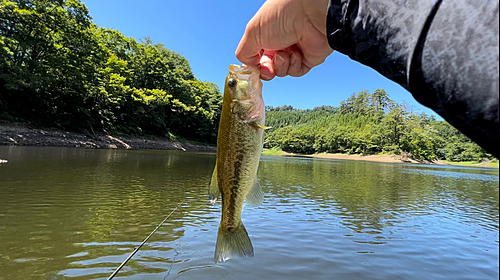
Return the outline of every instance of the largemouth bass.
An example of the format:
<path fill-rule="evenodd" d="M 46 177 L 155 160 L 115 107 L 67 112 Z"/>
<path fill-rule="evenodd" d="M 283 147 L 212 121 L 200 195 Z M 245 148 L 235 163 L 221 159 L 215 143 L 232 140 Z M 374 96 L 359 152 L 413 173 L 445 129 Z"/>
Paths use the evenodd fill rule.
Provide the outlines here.
<path fill-rule="evenodd" d="M 254 253 L 252 244 L 247 232 L 241 220 L 241 213 L 244 201 L 254 205 L 260 205 L 263 200 L 263 194 L 257 178 L 257 170 L 263 146 L 263 139 L 265 127 L 265 108 L 262 96 L 262 83 L 260 79 L 260 68 L 231 65 L 225 84 L 222 110 L 217 141 L 217 160 L 210 185 L 209 196 L 213 203 L 221 194 L 222 212 L 216 246 L 214 259 L 216 263 L 225 261 L 235 256 L 244 257 L 252 257 Z"/>

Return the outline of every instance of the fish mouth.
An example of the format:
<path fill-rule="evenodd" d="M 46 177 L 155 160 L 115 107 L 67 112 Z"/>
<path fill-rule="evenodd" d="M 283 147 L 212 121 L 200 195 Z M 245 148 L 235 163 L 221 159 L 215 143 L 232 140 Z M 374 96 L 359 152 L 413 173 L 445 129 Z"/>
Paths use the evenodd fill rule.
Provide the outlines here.
<path fill-rule="evenodd" d="M 229 67 L 231 72 L 233 72 L 239 74 L 252 74 L 257 68 L 258 67 L 253 67 L 242 65 L 230 65 Z"/>
<path fill-rule="evenodd" d="M 242 65 L 230 65 L 229 67 L 230 71 L 236 74 L 249 75 L 257 73 L 261 72 L 259 66 L 254 66 L 254 67 Z"/>
<path fill-rule="evenodd" d="M 239 79 L 250 81 L 250 80 L 259 79 L 260 77 L 260 67 L 258 66 L 253 67 L 249 66 L 241 65 L 230 65 L 229 67 L 230 73 L 232 73 L 236 75 Z"/>

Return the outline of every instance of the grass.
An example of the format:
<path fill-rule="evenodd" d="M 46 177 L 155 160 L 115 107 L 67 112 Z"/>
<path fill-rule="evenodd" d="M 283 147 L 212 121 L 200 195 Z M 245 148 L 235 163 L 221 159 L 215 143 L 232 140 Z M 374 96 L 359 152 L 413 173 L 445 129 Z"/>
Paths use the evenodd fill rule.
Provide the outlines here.
<path fill-rule="evenodd" d="M 443 160 L 442 162 L 446 163 L 446 164 L 463 166 L 482 167 L 488 167 L 495 168 L 499 168 L 499 163 L 498 161 L 484 162 L 471 161 L 455 162 Z"/>
<path fill-rule="evenodd" d="M 278 150 L 278 149 L 273 148 L 271 149 L 263 149 L 262 155 L 269 156 L 280 156 L 284 155 L 284 152 L 282 150 Z"/>

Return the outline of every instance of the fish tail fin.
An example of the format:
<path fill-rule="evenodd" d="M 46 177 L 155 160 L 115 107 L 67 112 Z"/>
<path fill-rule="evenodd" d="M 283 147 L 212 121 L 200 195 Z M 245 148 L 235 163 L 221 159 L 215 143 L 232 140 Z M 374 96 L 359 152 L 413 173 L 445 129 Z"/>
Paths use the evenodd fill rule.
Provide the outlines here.
<path fill-rule="evenodd" d="M 215 252 L 214 259 L 215 263 L 223 262 L 236 256 L 241 257 L 254 257 L 254 252 L 252 244 L 247 232 L 241 220 L 237 227 L 226 227 L 228 228 L 219 227 Z"/>

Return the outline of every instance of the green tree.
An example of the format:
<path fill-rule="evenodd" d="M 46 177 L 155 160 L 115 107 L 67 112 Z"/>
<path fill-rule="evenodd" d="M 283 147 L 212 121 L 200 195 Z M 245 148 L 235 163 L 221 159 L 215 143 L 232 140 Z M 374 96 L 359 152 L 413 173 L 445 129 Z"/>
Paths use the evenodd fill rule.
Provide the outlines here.
<path fill-rule="evenodd" d="M 366 154 L 388 153 L 393 154 L 404 154 L 419 160 L 429 160 L 444 159 L 452 161 L 477 161 L 493 158 L 445 121 L 436 121 L 435 117 L 423 113 L 417 114 L 414 109 L 404 103 L 400 104 L 394 102 L 383 89 L 378 89 L 372 95 L 367 91 L 362 91 L 341 102 L 339 107 L 325 106 L 316 107 L 312 110 L 298 110 L 288 106 L 273 108 L 268 107 L 266 114 L 267 118 L 266 123 L 273 127 L 266 135 L 265 148 L 279 148 L 287 152 L 304 153 L 308 154 L 324 152 L 333 153 Z"/>
<path fill-rule="evenodd" d="M 2 99 L 8 105 L 9 111 L 21 117 L 35 120 L 48 121 L 60 126 L 79 124 L 83 123 L 89 118 L 89 111 L 78 104 L 89 102 L 89 89 L 95 86 L 96 78 L 95 68 L 100 58 L 101 53 L 92 31 L 93 26 L 87 9 L 81 2 L 74 0 L 48 1 L 34 0 L 32 1 L 2 1 L 0 5 L 0 41 L 3 49 L 0 68 L 1 72 Z"/>
<path fill-rule="evenodd" d="M 220 113 L 221 99 L 220 91 L 213 83 L 197 81 L 186 58 L 147 37 L 139 42 L 111 29 L 99 28 L 92 22 L 85 5 L 78 0 L 53 0 L 9 1 L 1 0 L 0 5 L 0 111 L 0 118 L 23 120 L 42 125 L 57 126 L 74 130 L 100 130 L 111 133 L 148 134 L 168 136 L 174 135 L 206 142 L 214 142 Z"/>

